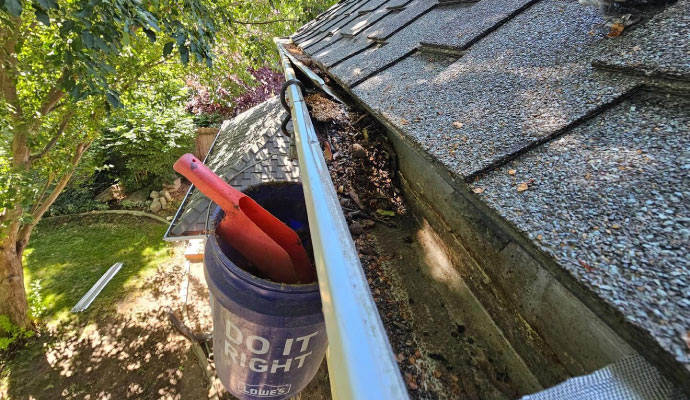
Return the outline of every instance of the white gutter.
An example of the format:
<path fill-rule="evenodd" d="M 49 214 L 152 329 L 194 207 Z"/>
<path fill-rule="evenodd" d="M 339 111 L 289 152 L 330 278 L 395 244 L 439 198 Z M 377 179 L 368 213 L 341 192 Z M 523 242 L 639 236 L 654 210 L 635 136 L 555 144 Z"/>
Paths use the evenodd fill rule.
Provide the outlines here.
<path fill-rule="evenodd" d="M 119 271 L 123 267 L 123 262 L 117 262 L 110 267 L 78 302 L 71 310 L 72 313 L 76 313 L 85 311 L 106 286 Z"/>
<path fill-rule="evenodd" d="M 294 66 L 295 66 L 311 80 L 315 84 L 322 90 L 331 97 L 342 104 L 346 103 L 336 95 L 330 88 L 322 78 L 293 56 L 288 52 L 286 51 L 282 54 L 285 54 Z"/>
<path fill-rule="evenodd" d="M 362 268 L 326 164 L 300 88 L 293 84 L 286 89 L 286 100 L 290 107 L 302 181 L 307 209 L 329 346 L 327 354 L 330 380 L 333 398 L 343 400 L 388 399 L 403 400 L 409 398 Z M 283 46 L 288 40 L 275 38 L 287 82 L 297 78 Z"/>

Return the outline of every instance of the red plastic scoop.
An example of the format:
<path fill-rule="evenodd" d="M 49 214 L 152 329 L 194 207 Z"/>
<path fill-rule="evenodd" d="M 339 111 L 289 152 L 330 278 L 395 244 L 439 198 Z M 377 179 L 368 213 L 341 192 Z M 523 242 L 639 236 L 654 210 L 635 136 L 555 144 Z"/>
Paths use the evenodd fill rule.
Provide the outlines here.
<path fill-rule="evenodd" d="M 246 195 L 231 186 L 215 174 L 199 160 L 191 154 L 184 154 L 173 166 L 176 171 L 186 177 L 203 193 L 222 208 L 226 214 L 215 230 L 220 238 L 235 249 L 271 280 L 282 283 L 310 283 L 315 281 L 315 272 L 296 232 L 290 228 Z"/>

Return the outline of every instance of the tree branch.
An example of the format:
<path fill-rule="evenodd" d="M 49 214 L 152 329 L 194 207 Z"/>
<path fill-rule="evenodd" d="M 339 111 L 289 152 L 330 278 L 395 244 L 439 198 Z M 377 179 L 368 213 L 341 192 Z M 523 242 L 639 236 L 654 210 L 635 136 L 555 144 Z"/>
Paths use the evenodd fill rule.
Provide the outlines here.
<path fill-rule="evenodd" d="M 15 52 L 15 47 L 19 36 L 9 26 L 1 31 L 0 39 L 3 40 L 0 57 L 0 90 L 5 101 L 14 108 L 12 112 L 14 120 L 20 120 L 22 115 L 22 110 L 18 100 L 16 84 L 12 76 L 15 72 L 17 60 Z"/>
<path fill-rule="evenodd" d="M 112 86 L 121 85 L 119 91 L 121 92 L 127 89 L 132 85 L 137 82 L 141 75 L 156 66 L 162 64 L 166 62 L 172 58 L 172 54 L 171 54 L 160 59 L 155 59 L 141 66 L 140 70 L 135 73 L 130 74 L 133 78 L 125 81 L 121 79 L 115 79 Z M 124 74 L 122 77 L 124 78 Z"/>
<path fill-rule="evenodd" d="M 29 134 L 32 135 L 39 129 L 43 117 L 54 110 L 59 101 L 64 97 L 65 93 L 60 87 L 66 76 L 66 70 L 64 70 L 52 89 L 49 91 L 38 110 L 38 115 L 34 117 L 30 125 L 30 129 Z"/>
<path fill-rule="evenodd" d="M 64 96 L 63 95 L 63 99 L 50 110 L 50 112 L 53 112 L 62 107 L 63 107 L 70 102 L 69 98 L 64 98 Z"/>
<path fill-rule="evenodd" d="M 59 195 L 66 186 L 74 173 L 78 164 L 86 150 L 90 147 L 91 142 L 82 142 L 77 145 L 73 156 L 70 162 L 70 168 L 60 179 L 52 190 L 49 196 L 33 211 L 32 216 L 33 218 L 31 222 L 23 226 L 18 235 L 17 246 L 18 250 L 23 250 L 29 240 L 29 238 L 33 229 L 47 210 L 55 201 Z"/>
<path fill-rule="evenodd" d="M 58 102 L 62 99 L 65 94 L 63 90 L 60 87 L 61 84 L 64 78 L 64 73 L 58 80 L 53 88 L 49 92 L 47 95 L 38 111 L 39 113 L 39 118 L 49 113 L 54 109 Z"/>
<path fill-rule="evenodd" d="M 36 161 L 40 159 L 48 153 L 57 142 L 62 135 L 69 124 L 71 119 L 74 114 L 74 110 L 70 110 L 64 115 L 58 127 L 57 131 L 53 137 L 42 150 L 38 154 L 30 155 L 30 162 Z"/>
<path fill-rule="evenodd" d="M 36 211 L 42 202 L 47 191 L 54 179 L 53 175 L 51 174 L 48 179 L 43 186 L 43 187 L 40 194 L 37 199 L 36 202 L 31 211 L 32 214 Z"/>

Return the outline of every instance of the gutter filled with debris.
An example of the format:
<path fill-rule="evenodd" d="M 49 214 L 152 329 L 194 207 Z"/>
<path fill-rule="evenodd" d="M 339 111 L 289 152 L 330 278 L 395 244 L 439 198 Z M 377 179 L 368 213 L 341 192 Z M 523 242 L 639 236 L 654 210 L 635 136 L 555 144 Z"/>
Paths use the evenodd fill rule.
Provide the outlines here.
<path fill-rule="evenodd" d="M 329 345 L 328 362 L 332 391 L 335 398 L 352 399 L 376 398 L 381 399 L 405 399 L 408 395 L 362 268 L 325 161 L 301 91 L 296 81 L 296 76 L 283 45 L 284 41 L 275 38 L 287 84 L 285 92 L 293 123 L 292 139 L 298 156 L 307 209 Z"/>

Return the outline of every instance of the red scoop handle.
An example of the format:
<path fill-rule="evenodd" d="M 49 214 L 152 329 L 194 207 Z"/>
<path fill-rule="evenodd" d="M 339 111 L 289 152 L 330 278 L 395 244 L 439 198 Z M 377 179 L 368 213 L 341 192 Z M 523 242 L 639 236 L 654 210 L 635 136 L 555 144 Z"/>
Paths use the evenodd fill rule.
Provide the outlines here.
<path fill-rule="evenodd" d="M 296 232 L 266 210 L 249 197 L 231 186 L 215 174 L 199 160 L 191 154 L 184 154 L 174 165 L 174 169 L 188 179 L 203 193 L 222 208 L 226 215 L 216 229 L 219 237 L 234 248 L 273 281 L 284 283 L 310 283 L 315 281 L 315 272 Z"/>

